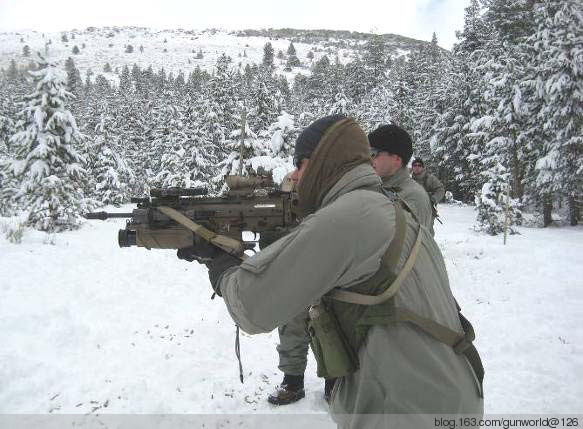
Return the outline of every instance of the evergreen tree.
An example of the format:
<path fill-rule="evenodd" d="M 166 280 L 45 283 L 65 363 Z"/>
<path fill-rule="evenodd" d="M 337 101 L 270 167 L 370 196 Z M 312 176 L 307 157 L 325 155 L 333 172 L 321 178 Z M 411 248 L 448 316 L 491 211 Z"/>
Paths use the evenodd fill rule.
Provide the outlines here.
<path fill-rule="evenodd" d="M 249 115 L 249 120 L 253 129 L 260 133 L 267 130 L 270 125 L 277 118 L 279 111 L 278 103 L 276 97 L 276 85 L 270 72 L 265 69 L 261 69 L 253 81 L 251 92 L 251 100 L 252 108 Z"/>
<path fill-rule="evenodd" d="M 31 52 L 30 47 L 27 45 L 26 44 L 23 48 L 23 49 L 22 53 L 24 57 L 29 57 Z"/>
<path fill-rule="evenodd" d="M 513 225 L 520 225 L 521 221 L 521 215 L 518 200 L 509 198 L 510 186 L 508 182 L 510 175 L 502 164 L 496 163 L 493 167 L 483 173 L 486 179 L 481 191 L 476 197 L 476 208 L 478 212 L 477 220 L 474 229 L 478 231 L 483 231 L 491 235 L 496 235 L 503 232 L 506 227 L 511 234 L 516 233 Z"/>
<path fill-rule="evenodd" d="M 220 175 L 215 180 L 219 179 L 227 175 L 239 175 L 240 173 L 245 176 L 256 174 L 265 174 L 266 172 L 261 161 L 266 161 L 265 157 L 268 153 L 268 148 L 264 139 L 259 138 L 251 129 L 247 120 L 245 123 L 245 138 L 243 144 L 241 137 L 241 129 L 235 130 L 231 133 L 225 143 L 225 148 L 228 155 L 219 163 Z M 243 156 L 243 160 L 241 160 L 241 151 Z M 241 170 L 239 164 L 243 163 Z"/>
<path fill-rule="evenodd" d="M 483 178 L 479 173 L 484 169 L 480 162 L 484 155 L 484 142 L 490 139 L 489 129 L 493 121 L 486 116 L 487 106 L 483 96 L 486 83 L 477 69 L 477 64 L 483 64 L 486 53 L 484 48 L 490 37 L 486 30 L 489 26 L 484 22 L 478 2 L 473 0 L 466 10 L 464 31 L 457 33 L 459 41 L 454 48 L 454 55 L 445 67 L 446 73 L 442 73 L 437 85 L 435 104 L 439 111 L 433 130 L 430 142 L 433 162 L 437 165 L 440 179 L 453 194 L 455 198 L 468 202 L 473 200 L 476 193 L 480 191 Z"/>
<path fill-rule="evenodd" d="M 210 95 L 214 100 L 213 112 L 217 115 L 217 119 L 221 122 L 225 130 L 225 136 L 227 136 L 234 130 L 238 129 L 240 125 L 240 112 L 238 92 L 238 87 L 239 83 L 236 75 L 230 68 L 231 58 L 223 54 L 217 59 L 215 75 L 209 80 L 208 88 Z"/>
<path fill-rule="evenodd" d="M 82 89 L 83 84 L 80 72 L 77 68 L 74 61 L 70 56 L 65 63 L 65 68 L 67 75 L 67 88 L 69 92 L 76 96 L 80 94 Z"/>
<path fill-rule="evenodd" d="M 375 34 L 368 42 L 365 49 L 364 61 L 366 73 L 362 78 L 367 82 L 367 90 L 370 90 L 378 85 L 385 77 L 386 66 L 385 45 L 384 41 L 381 36 Z"/>
<path fill-rule="evenodd" d="M 4 81 L 0 81 L 0 216 L 11 216 L 13 209 L 13 199 L 15 182 L 10 167 L 9 159 L 12 157 L 12 151 L 9 145 L 9 138 L 16 132 L 16 125 L 11 117 L 11 107 L 8 102 L 12 102 L 7 93 L 9 89 Z"/>
<path fill-rule="evenodd" d="M 33 93 L 25 97 L 26 107 L 19 113 L 23 124 L 23 130 L 15 134 L 11 139 L 11 144 L 15 146 L 15 159 L 13 163 L 13 171 L 19 183 L 19 189 L 16 197 L 28 212 L 27 224 L 37 229 L 50 232 L 56 232 L 77 227 L 80 223 L 80 214 L 88 209 L 82 191 L 86 181 L 86 174 L 83 168 L 84 161 L 74 149 L 74 144 L 83 137 L 79 132 L 74 118 L 66 108 L 66 104 L 71 98 L 71 94 L 66 91 L 66 83 L 63 74 L 58 71 L 55 65 L 39 57 L 39 70 L 30 72 L 36 88 Z"/>
<path fill-rule="evenodd" d="M 293 67 L 297 67 L 301 66 L 301 64 L 297 56 L 295 48 L 292 42 L 291 41 L 287 51 L 288 58 L 286 64 L 286 68 L 292 69 Z"/>
<path fill-rule="evenodd" d="M 74 55 L 78 55 L 80 52 L 80 51 L 77 45 L 75 45 L 72 50 L 72 52 Z"/>
<path fill-rule="evenodd" d="M 540 132 L 545 138 L 539 160 L 536 165 L 536 183 L 543 202 L 548 202 L 552 194 L 558 192 L 567 198 L 569 204 L 571 225 L 577 225 L 579 215 L 576 204 L 575 198 L 583 194 L 583 31 L 583 7 L 580 2 L 570 0 L 541 2 L 537 5 L 536 12 L 537 32 L 531 39 L 537 56 L 536 79 L 537 95 L 540 100 L 537 122 L 543 126 Z"/>
<path fill-rule="evenodd" d="M 183 128 L 180 111 L 174 106 L 167 105 L 162 107 L 158 114 L 161 117 L 157 119 L 158 127 L 154 133 L 155 138 L 154 145 L 156 152 L 155 157 L 160 160 L 159 166 L 156 170 L 156 175 L 154 179 L 154 185 L 162 187 L 190 187 L 190 171 L 188 170 L 187 153 L 185 149 L 187 142 L 186 135 Z"/>
<path fill-rule="evenodd" d="M 118 154 L 119 143 L 117 139 L 111 131 L 112 118 L 103 113 L 96 130 L 96 135 L 89 168 L 93 185 L 93 197 L 103 205 L 113 205 L 118 206 L 124 202 L 128 197 L 129 189 L 127 180 L 131 175 L 131 173 L 119 153 Z"/>
<path fill-rule="evenodd" d="M 270 42 L 267 42 L 264 46 L 263 50 L 264 52 L 262 63 L 264 67 L 271 69 L 274 67 L 274 50 Z"/>
<path fill-rule="evenodd" d="M 382 125 L 394 122 L 391 117 L 391 112 L 395 111 L 394 99 L 393 95 L 390 91 L 384 84 L 380 84 L 366 95 L 362 100 L 360 107 L 357 109 L 356 116 L 358 120 L 363 126 L 365 130 L 372 131 Z"/>

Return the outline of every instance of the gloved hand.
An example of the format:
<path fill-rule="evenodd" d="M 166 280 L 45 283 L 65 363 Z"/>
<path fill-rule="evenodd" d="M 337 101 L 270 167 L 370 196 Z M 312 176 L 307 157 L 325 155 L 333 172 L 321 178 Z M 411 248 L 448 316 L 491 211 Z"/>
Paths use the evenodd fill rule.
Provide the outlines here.
<path fill-rule="evenodd" d="M 283 237 L 289 234 L 292 228 L 281 228 L 274 231 L 265 231 L 260 234 L 259 245 L 260 250 L 264 249 L 264 248 Z"/>
<path fill-rule="evenodd" d="M 186 248 L 178 249 L 177 254 L 178 258 L 191 262 L 195 260 L 203 263 L 207 266 L 209 278 L 212 287 L 216 294 L 222 297 L 218 283 L 220 278 L 224 271 L 231 267 L 240 265 L 241 259 L 231 255 L 201 238 L 195 235 L 194 245 Z"/>
<path fill-rule="evenodd" d="M 213 258 L 216 257 L 221 250 L 207 241 L 203 239 L 196 234 L 194 240 L 194 245 L 186 248 L 178 249 L 177 254 L 177 258 L 191 262 L 195 260 L 200 262 L 204 262 Z"/>
<path fill-rule="evenodd" d="M 228 269 L 234 266 L 238 266 L 241 264 L 242 260 L 227 253 L 221 250 L 220 249 L 218 255 L 205 264 L 208 269 L 209 280 L 214 291 L 217 295 L 222 296 L 219 286 L 219 281 L 223 273 Z"/>

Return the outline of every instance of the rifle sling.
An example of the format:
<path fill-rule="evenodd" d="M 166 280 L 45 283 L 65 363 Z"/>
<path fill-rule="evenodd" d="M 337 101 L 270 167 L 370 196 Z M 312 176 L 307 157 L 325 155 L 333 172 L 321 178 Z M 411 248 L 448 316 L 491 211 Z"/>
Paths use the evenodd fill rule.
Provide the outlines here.
<path fill-rule="evenodd" d="M 167 216 L 207 241 L 223 250 L 231 255 L 239 257 L 244 260 L 248 257 L 243 251 L 243 247 L 241 242 L 233 238 L 218 234 L 191 220 L 178 211 L 166 206 L 161 206 L 156 208 Z"/>

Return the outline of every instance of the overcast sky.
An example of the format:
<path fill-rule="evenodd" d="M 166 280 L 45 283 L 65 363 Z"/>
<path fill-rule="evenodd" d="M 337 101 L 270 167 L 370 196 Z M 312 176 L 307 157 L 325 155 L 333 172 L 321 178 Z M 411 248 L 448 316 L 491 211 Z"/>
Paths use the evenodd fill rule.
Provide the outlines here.
<path fill-rule="evenodd" d="M 199 29 L 214 28 L 231 29 L 254 28 L 281 28 L 286 27 L 306 29 L 320 28 L 398 34 L 422 40 L 431 40 L 432 33 L 436 31 L 440 46 L 450 49 L 455 41 L 455 30 L 462 30 L 464 12 L 469 0 L 295 0 L 282 1 L 274 0 L 165 0 L 161 1 L 145 0 L 0 0 L 0 31 L 27 29 L 42 31 L 60 31 L 85 28 L 89 26 L 127 26 L 132 25 L 164 29 L 169 28 Z"/>

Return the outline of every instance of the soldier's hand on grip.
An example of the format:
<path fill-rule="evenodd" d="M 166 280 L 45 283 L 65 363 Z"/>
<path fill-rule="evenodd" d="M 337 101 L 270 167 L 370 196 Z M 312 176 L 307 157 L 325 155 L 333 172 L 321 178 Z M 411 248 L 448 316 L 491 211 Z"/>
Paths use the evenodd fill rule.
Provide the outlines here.
<path fill-rule="evenodd" d="M 182 260 L 185 260 L 190 262 L 195 261 L 202 262 L 206 262 L 211 260 L 217 256 L 222 251 L 215 246 L 203 239 L 198 236 L 195 236 L 194 241 L 194 245 L 189 247 L 178 249 L 177 253 L 177 257 Z"/>

